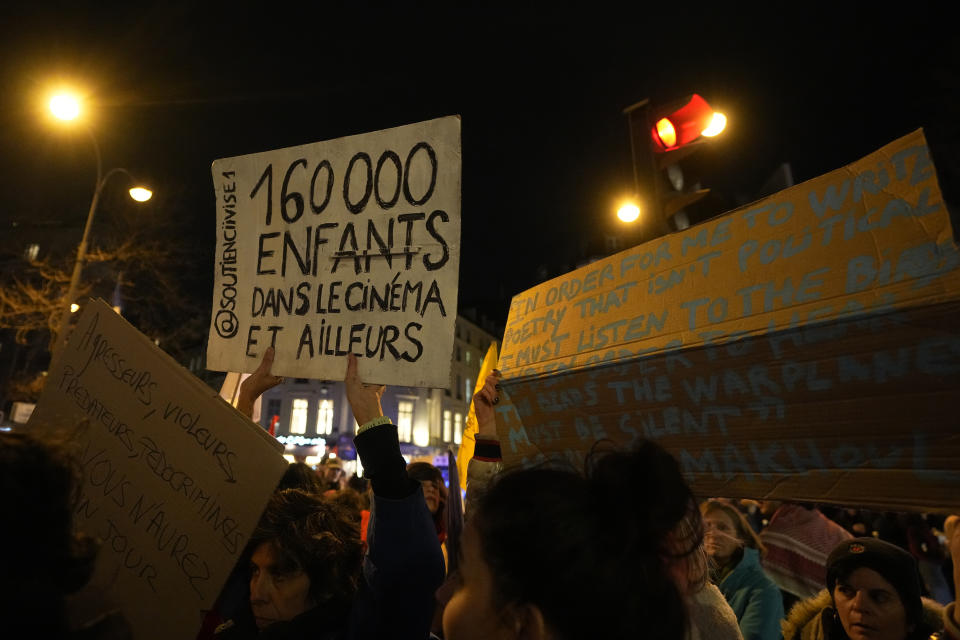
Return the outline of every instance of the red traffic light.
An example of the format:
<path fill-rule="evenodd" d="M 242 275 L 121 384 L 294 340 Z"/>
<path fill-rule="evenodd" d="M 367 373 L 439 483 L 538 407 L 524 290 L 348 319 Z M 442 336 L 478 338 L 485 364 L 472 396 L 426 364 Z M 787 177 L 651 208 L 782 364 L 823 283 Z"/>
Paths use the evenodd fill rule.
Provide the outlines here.
<path fill-rule="evenodd" d="M 693 94 L 679 103 L 679 108 L 673 108 L 665 115 L 657 119 L 651 133 L 655 149 L 659 151 L 667 151 L 678 148 L 699 138 L 704 130 L 711 124 L 714 112 L 706 100 L 697 94 Z"/>

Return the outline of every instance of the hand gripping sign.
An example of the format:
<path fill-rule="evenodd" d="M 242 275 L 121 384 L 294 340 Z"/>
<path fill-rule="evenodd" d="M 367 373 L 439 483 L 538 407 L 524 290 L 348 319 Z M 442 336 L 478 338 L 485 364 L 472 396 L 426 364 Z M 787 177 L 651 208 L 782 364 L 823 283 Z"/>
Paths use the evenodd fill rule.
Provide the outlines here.
<path fill-rule="evenodd" d="M 266 346 L 276 348 L 274 374 L 315 379 L 343 379 L 347 352 L 360 357 L 365 379 L 378 383 L 442 388 L 448 385 L 457 301 L 460 242 L 460 118 L 452 116 L 405 126 L 327 141 L 215 161 L 212 170 L 217 200 L 217 235 L 212 316 L 206 365 L 212 370 L 249 372 L 255 369 Z"/>

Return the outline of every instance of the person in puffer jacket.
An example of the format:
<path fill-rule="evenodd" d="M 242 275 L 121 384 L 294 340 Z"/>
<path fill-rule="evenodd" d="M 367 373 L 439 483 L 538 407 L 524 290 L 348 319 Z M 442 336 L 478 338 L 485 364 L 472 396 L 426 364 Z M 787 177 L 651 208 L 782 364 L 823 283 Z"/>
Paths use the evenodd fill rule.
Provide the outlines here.
<path fill-rule="evenodd" d="M 920 578 L 914 558 L 906 551 L 896 546 L 874 538 L 857 538 L 838 544 L 829 556 L 827 564 L 827 588 L 815 597 L 796 603 L 782 626 L 785 640 L 918 640 L 935 636 L 953 640 L 960 640 L 959 623 L 954 602 L 945 609 L 935 602 L 921 597 Z M 953 531 L 954 573 L 960 569 L 960 535 Z"/>

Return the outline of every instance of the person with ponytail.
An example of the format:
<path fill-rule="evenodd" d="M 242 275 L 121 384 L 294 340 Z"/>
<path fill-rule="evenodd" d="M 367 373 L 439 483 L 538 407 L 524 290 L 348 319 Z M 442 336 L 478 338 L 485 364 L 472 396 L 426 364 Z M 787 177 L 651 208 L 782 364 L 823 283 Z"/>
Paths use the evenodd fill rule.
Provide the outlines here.
<path fill-rule="evenodd" d="M 88 426 L 81 425 L 69 433 L 44 441 L 23 433 L 0 432 L 0 511 L 5 515 L 0 531 L 0 541 L 5 551 L 0 578 L 0 613 L 4 637 L 126 639 L 131 637 L 131 627 L 116 604 L 95 591 L 78 596 L 93 575 L 99 544 L 93 537 L 74 529 L 74 516 L 81 499 L 80 466 L 65 444 L 70 436 L 78 438 Z"/>
<path fill-rule="evenodd" d="M 604 454 L 591 464 L 586 476 L 568 470 L 545 467 L 502 474 L 482 496 L 464 531 L 460 588 L 447 605 L 443 623 L 446 640 L 469 640 L 473 638 L 541 638 L 629 637 L 639 633 L 648 638 L 680 639 L 686 634 L 687 617 L 684 599 L 671 574 L 670 561 L 695 550 L 694 544 L 682 549 L 669 535 L 692 507 L 692 498 L 673 459 L 658 446 L 649 441 L 633 452 Z M 637 487 L 658 487 L 651 491 L 633 490 Z"/>
<path fill-rule="evenodd" d="M 702 584 L 695 557 L 701 553 L 702 532 L 696 503 L 672 455 L 648 440 L 632 451 L 595 451 L 587 461 L 585 472 L 549 465 L 494 474 L 500 454 L 494 431 L 489 428 L 499 396 L 499 377 L 495 371 L 474 398 L 480 431 L 477 452 L 469 470 L 467 523 L 463 537 L 458 589 L 444 609 L 443 626 L 445 640 L 471 640 L 475 638 L 509 638 L 552 639 L 638 637 L 676 640 L 691 636 L 688 595 Z"/>

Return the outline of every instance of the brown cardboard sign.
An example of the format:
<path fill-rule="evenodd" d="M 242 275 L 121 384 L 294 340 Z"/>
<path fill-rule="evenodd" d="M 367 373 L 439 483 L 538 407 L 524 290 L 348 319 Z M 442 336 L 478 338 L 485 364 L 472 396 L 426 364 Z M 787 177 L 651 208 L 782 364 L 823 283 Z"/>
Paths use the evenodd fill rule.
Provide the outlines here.
<path fill-rule="evenodd" d="M 499 363 L 512 403 L 498 410 L 507 463 L 531 463 L 551 455 L 563 455 L 579 466 L 598 439 L 628 445 L 640 437 L 656 439 L 676 455 L 699 495 L 805 499 L 875 506 L 941 508 L 960 506 L 960 448 L 948 402 L 960 389 L 959 256 L 922 132 L 918 131 L 851 165 L 695 227 L 609 257 L 514 297 Z"/>
<path fill-rule="evenodd" d="M 82 472 L 82 494 L 74 515 L 77 528 L 102 540 L 91 588 L 104 592 L 120 606 L 138 638 L 194 637 L 201 623 L 203 612 L 211 608 L 287 465 L 281 455 L 282 446 L 218 397 L 217 393 L 196 379 L 100 300 L 86 306 L 56 368 L 50 371 L 48 382 L 28 426 L 36 435 L 71 432 L 70 444 Z"/>

